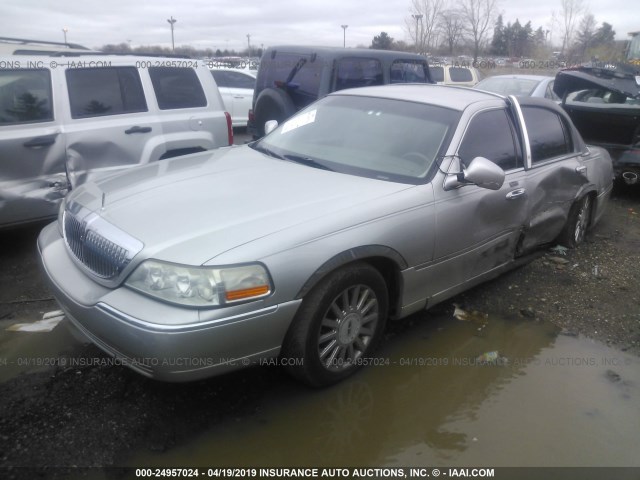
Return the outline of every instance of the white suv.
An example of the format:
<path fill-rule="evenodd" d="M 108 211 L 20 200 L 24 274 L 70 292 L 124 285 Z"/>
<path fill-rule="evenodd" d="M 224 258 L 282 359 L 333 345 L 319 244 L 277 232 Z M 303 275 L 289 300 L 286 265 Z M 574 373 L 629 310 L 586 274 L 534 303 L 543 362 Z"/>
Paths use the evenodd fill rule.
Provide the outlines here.
<path fill-rule="evenodd" d="M 230 145 L 234 142 L 230 116 L 225 110 L 215 82 L 203 61 L 188 59 L 109 55 L 75 56 L 0 56 L 0 228 L 55 216 L 60 202 L 69 189 L 95 176 L 180 155 Z"/>
<path fill-rule="evenodd" d="M 461 86 L 471 87 L 478 83 L 480 79 L 480 75 L 477 69 L 473 67 L 464 65 L 451 65 L 438 64 L 434 65 L 430 65 L 430 72 L 434 81 L 439 84 Z"/>

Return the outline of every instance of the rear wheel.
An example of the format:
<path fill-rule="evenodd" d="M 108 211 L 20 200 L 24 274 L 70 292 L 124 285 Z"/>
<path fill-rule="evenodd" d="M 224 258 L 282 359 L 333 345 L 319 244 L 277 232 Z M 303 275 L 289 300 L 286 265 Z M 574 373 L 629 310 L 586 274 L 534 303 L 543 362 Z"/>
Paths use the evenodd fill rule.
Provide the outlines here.
<path fill-rule="evenodd" d="M 284 342 L 282 355 L 287 358 L 288 370 L 293 376 L 312 386 L 326 386 L 337 382 L 351 375 L 364 363 L 364 359 L 373 352 L 381 337 L 386 322 L 388 299 L 386 283 L 378 271 L 366 263 L 357 263 L 343 268 L 334 272 L 321 281 L 304 299 Z"/>
<path fill-rule="evenodd" d="M 584 241 L 586 233 L 590 223 L 593 201 L 590 195 L 586 195 L 573 204 L 566 224 L 558 239 L 559 243 L 570 248 L 575 248 Z"/>

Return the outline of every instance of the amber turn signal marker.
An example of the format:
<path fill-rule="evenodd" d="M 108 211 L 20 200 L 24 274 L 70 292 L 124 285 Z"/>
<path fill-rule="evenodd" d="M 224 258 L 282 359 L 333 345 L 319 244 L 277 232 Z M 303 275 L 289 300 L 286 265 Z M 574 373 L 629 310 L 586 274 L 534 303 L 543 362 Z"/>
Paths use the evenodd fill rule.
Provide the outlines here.
<path fill-rule="evenodd" d="M 269 293 L 270 289 L 268 285 L 263 285 L 256 287 L 245 289 L 229 291 L 225 293 L 225 299 L 228 301 L 235 301 L 264 295 Z"/>

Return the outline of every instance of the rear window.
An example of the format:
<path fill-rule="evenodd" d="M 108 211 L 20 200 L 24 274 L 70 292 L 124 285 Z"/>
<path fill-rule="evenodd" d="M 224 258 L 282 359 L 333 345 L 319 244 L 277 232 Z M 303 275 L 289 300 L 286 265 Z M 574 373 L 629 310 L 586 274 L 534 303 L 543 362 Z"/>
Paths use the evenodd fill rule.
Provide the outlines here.
<path fill-rule="evenodd" d="M 354 88 L 367 86 L 380 85 L 384 84 L 382 64 L 378 59 L 352 58 L 344 58 L 339 60 L 336 74 L 335 87 L 335 91 L 350 88 Z"/>
<path fill-rule="evenodd" d="M 44 122 L 53 120 L 50 72 L 45 69 L 36 69 L 34 70 L 0 70 L 0 125 L 6 125 L 28 123 Z"/>
<path fill-rule="evenodd" d="M 277 53 L 275 57 L 263 59 L 260 64 L 260 68 L 256 87 L 259 92 L 266 88 L 284 88 L 289 95 L 297 109 L 301 109 L 316 100 L 319 95 L 321 77 L 324 63 L 319 56 L 308 54 Z"/>
<path fill-rule="evenodd" d="M 449 74 L 452 82 L 469 82 L 473 81 L 473 77 L 471 72 L 468 68 L 456 67 L 450 67 Z"/>
<path fill-rule="evenodd" d="M 430 71 L 432 79 L 435 82 L 443 82 L 444 80 L 444 68 L 441 66 L 432 66 L 431 68 L 430 66 Z"/>
<path fill-rule="evenodd" d="M 138 72 L 135 67 L 106 67 L 104 68 L 70 69 L 66 71 L 67 84 L 70 102 L 72 118 L 76 119 L 82 118 L 121 114 L 147 111 L 147 106 Z"/>
<path fill-rule="evenodd" d="M 395 60 L 392 64 L 390 72 L 390 83 L 428 83 L 428 67 L 426 63 L 418 60 Z"/>
<path fill-rule="evenodd" d="M 157 67 L 150 67 L 149 72 L 160 110 L 205 107 L 207 104 L 206 97 L 195 70 L 191 68 Z"/>

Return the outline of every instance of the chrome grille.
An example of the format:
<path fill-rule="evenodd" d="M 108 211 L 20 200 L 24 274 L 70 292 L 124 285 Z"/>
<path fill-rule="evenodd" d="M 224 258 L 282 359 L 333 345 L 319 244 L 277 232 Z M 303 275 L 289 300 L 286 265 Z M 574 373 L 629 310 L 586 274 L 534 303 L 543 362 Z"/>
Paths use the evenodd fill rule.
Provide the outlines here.
<path fill-rule="evenodd" d="M 108 280 L 116 278 L 124 269 L 135 255 L 141 250 L 142 244 L 136 240 L 126 235 L 126 242 L 135 247 L 131 250 L 122 246 L 103 235 L 99 230 L 105 230 L 113 236 L 123 238 L 125 234 L 103 220 L 97 214 L 88 214 L 81 220 L 67 209 L 64 216 L 64 236 L 69 249 L 76 259 L 94 274 L 99 277 Z"/>

